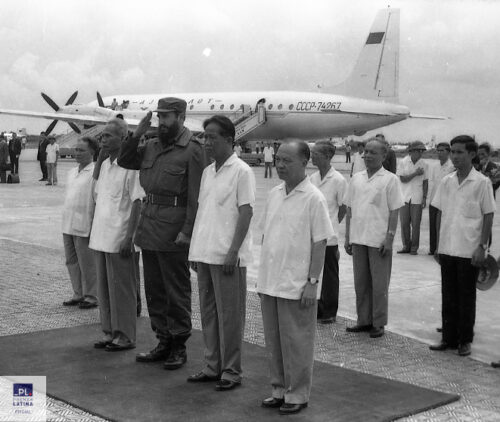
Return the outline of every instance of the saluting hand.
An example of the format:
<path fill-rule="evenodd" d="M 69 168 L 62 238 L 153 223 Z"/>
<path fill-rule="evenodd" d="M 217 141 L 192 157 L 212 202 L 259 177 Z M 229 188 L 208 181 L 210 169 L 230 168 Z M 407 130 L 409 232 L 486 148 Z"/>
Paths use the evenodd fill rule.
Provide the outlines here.
<path fill-rule="evenodd" d="M 151 126 L 152 111 L 148 111 L 148 112 L 141 120 L 139 124 L 134 133 L 134 138 L 141 138 L 147 131 Z"/>

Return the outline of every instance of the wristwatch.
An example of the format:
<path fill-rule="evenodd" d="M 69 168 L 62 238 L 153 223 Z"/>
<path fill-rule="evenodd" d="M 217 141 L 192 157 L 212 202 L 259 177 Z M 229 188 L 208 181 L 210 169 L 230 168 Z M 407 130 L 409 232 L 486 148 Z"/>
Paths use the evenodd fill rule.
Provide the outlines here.
<path fill-rule="evenodd" d="M 316 285 L 317 284 L 319 280 L 316 278 L 312 277 L 308 277 L 307 281 L 312 285 Z"/>

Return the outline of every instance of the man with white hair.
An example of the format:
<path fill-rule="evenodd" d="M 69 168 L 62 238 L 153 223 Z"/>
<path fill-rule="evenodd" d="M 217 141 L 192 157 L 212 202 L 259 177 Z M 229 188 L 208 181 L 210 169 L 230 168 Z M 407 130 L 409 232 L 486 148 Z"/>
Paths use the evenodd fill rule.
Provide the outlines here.
<path fill-rule="evenodd" d="M 140 185 L 138 171 L 124 169 L 116 163 L 121 144 L 128 134 L 126 121 L 115 117 L 106 125 L 101 136 L 101 144 L 103 151 L 110 156 L 102 162 L 96 188 L 96 205 L 89 245 L 90 248 L 95 250 L 101 325 L 104 333 L 103 339 L 95 343 L 93 347 L 110 351 L 119 351 L 134 348 L 136 339 L 136 316 L 137 296 L 133 237 L 137 224 L 142 198 L 146 195 Z"/>

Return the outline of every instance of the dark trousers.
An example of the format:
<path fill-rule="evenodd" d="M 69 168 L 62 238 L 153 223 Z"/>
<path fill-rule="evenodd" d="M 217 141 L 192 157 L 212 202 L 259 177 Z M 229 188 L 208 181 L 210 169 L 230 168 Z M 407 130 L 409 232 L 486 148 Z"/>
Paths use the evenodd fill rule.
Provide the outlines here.
<path fill-rule="evenodd" d="M 6 171 L 0 170 L 0 183 L 6 183 L 7 178 L 6 175 Z"/>
<path fill-rule="evenodd" d="M 422 214 L 422 204 L 413 204 L 410 202 L 405 204 L 400 210 L 401 231 L 403 248 L 408 251 L 417 251 L 419 247 L 420 226 Z"/>
<path fill-rule="evenodd" d="M 269 178 L 272 178 L 272 162 L 265 162 L 265 178 L 267 178 L 268 172 L 269 170 Z"/>
<path fill-rule="evenodd" d="M 142 250 L 144 271 L 144 277 L 146 300 L 152 328 L 161 344 L 171 345 L 173 349 L 182 351 L 186 349 L 185 343 L 191 334 L 191 290 L 190 275 L 188 263 L 188 251 L 176 252 L 170 252 Z"/>
<path fill-rule="evenodd" d="M 46 160 L 40 160 L 40 168 L 42 173 L 42 177 L 43 179 L 47 179 L 48 178 L 48 174 Z"/>
<path fill-rule="evenodd" d="M 429 220 L 430 242 L 430 248 L 429 252 L 433 254 L 435 252 L 437 244 L 437 229 L 436 224 L 437 222 L 438 208 L 434 207 L 430 205 L 429 208 Z"/>
<path fill-rule="evenodd" d="M 17 157 L 15 153 L 9 153 L 11 164 L 11 173 L 16 174 L 18 174 L 19 168 L 19 157 Z"/>
<path fill-rule="evenodd" d="M 338 251 L 338 245 L 326 247 L 325 257 L 323 273 L 321 294 L 320 299 L 318 302 L 318 318 L 325 318 L 336 317 L 339 299 L 339 266 L 337 257 Z"/>
<path fill-rule="evenodd" d="M 444 342 L 454 345 L 472 342 L 474 333 L 473 330 L 475 322 L 476 306 L 476 281 L 478 276 L 479 268 L 472 266 L 471 259 L 439 254 L 441 266 L 442 286 L 442 319 L 443 329 L 442 334 Z"/>
<path fill-rule="evenodd" d="M 346 158 L 346 163 L 350 163 L 351 161 L 351 156 L 350 152 L 346 152 L 345 154 Z"/>

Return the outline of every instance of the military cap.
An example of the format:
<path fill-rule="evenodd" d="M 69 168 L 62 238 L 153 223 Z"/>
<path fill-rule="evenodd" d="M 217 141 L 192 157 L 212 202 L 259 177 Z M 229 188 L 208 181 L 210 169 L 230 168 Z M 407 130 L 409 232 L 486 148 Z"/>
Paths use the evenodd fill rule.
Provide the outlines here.
<path fill-rule="evenodd" d="M 181 114 L 186 112 L 187 104 L 184 100 L 179 98 L 173 97 L 167 97 L 159 100 L 158 103 L 158 108 L 153 112 L 176 112 Z"/>
<path fill-rule="evenodd" d="M 417 150 L 424 151 L 426 150 L 426 148 L 423 142 L 419 141 L 414 141 L 410 143 L 408 147 L 408 151 L 413 151 Z"/>

